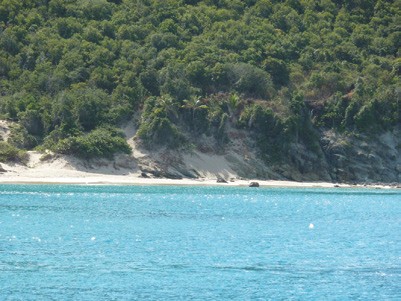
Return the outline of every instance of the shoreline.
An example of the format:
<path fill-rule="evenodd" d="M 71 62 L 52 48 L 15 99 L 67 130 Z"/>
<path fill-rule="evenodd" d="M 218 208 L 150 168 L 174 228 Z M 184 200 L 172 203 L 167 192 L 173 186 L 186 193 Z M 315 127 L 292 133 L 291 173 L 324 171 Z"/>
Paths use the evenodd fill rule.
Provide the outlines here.
<path fill-rule="evenodd" d="M 224 183 L 218 183 L 215 178 L 190 179 L 186 178 L 180 179 L 154 178 L 145 178 L 137 176 L 127 175 L 102 175 L 93 176 L 65 177 L 44 177 L 8 176 L 4 177 L 0 175 L 0 185 L 16 185 L 20 184 L 29 185 L 82 185 L 139 186 L 207 186 L 230 187 L 249 187 L 250 182 L 258 182 L 260 188 L 346 188 L 369 189 L 400 189 L 396 186 L 381 184 L 374 184 L 370 185 L 354 184 L 322 182 L 301 182 L 277 180 L 259 180 L 255 179 L 249 180 L 238 179 Z"/>
<path fill-rule="evenodd" d="M 198 171 L 199 177 L 195 178 L 186 177 L 178 179 L 173 179 L 154 176 L 151 172 L 145 172 L 136 164 L 130 167 L 128 162 L 123 161 L 118 164 L 114 161 L 85 162 L 73 157 L 58 156 L 46 161 L 41 160 L 43 154 L 36 152 L 29 152 L 29 161 L 26 165 L 0 163 L 0 184 L 15 184 L 38 185 L 42 184 L 57 185 L 120 185 L 153 186 L 208 186 L 231 187 L 249 187 L 251 182 L 257 182 L 261 188 L 339 188 L 401 189 L 401 183 L 339 183 L 319 181 L 304 181 L 300 182 L 287 180 L 264 180 L 253 178 L 242 178 L 235 172 L 223 158 L 210 156 L 196 157 L 199 162 L 193 162 L 194 158 L 186 160 L 190 168 Z M 224 178 L 226 182 L 216 181 Z"/>

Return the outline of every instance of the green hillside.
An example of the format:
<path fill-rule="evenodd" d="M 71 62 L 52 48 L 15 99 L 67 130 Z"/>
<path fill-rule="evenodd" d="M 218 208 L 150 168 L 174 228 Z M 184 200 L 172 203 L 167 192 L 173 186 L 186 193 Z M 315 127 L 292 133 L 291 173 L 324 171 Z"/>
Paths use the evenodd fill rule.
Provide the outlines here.
<path fill-rule="evenodd" d="M 267 160 L 280 160 L 291 141 L 302 142 L 312 153 L 319 142 L 319 130 L 331 128 L 338 132 L 377 133 L 390 129 L 401 122 L 401 1 L 348 0 L 243 0 L 113 0 L 0 0 L 0 111 L 2 118 L 17 121 L 19 125 L 14 127 L 8 143 L 22 149 L 42 148 L 85 157 L 110 157 L 116 152 L 131 152 L 118 126 L 134 118 L 139 128 L 137 136 L 147 148 L 163 146 L 178 148 L 196 144 L 197 137 L 204 135 L 213 137 L 222 148 L 228 140 L 226 130 L 229 126 L 246 130 L 258 141 L 257 146 Z"/>

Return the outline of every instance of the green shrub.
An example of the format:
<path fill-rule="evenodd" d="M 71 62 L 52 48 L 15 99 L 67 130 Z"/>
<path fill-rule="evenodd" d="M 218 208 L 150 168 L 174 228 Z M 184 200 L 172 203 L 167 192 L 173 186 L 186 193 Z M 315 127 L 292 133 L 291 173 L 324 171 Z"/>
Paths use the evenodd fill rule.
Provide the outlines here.
<path fill-rule="evenodd" d="M 264 62 L 264 69 L 272 76 L 272 80 L 274 84 L 278 87 L 283 86 L 288 84 L 289 80 L 289 70 L 285 62 L 281 60 L 269 57 Z"/>
<path fill-rule="evenodd" d="M 223 113 L 220 120 L 219 125 L 216 132 L 215 131 L 215 136 L 217 140 L 220 144 L 225 144 L 227 141 L 226 129 L 228 121 L 229 118 L 227 113 Z"/>
<path fill-rule="evenodd" d="M 188 100 L 183 100 L 184 104 L 181 106 L 180 113 L 180 118 L 186 128 L 196 135 L 199 135 L 207 132 L 209 128 L 210 123 L 208 119 L 210 108 L 206 105 L 200 100 L 195 97 Z"/>
<path fill-rule="evenodd" d="M 264 107 L 260 105 L 256 104 L 256 105 L 249 106 L 245 108 L 240 117 L 239 124 L 242 127 L 248 128 L 256 132 L 261 134 L 268 135 L 273 130 L 276 123 L 276 118 L 274 115 L 273 111 L 269 108 Z"/>
<path fill-rule="evenodd" d="M 39 111 L 37 110 L 27 110 L 18 114 L 18 118 L 20 122 L 30 135 L 42 135 L 44 130 L 44 128 L 41 116 Z"/>
<path fill-rule="evenodd" d="M 176 148 L 180 146 L 185 142 L 185 138 L 176 126 L 167 118 L 158 116 L 155 113 L 148 122 L 142 122 L 137 132 L 137 136 L 142 139 L 145 144 L 145 146 L 149 147 L 153 145 L 158 145 L 167 146 L 172 148 Z"/>
<path fill-rule="evenodd" d="M 43 151 L 47 149 L 56 151 L 59 141 L 72 137 L 77 137 L 83 135 L 83 132 L 75 128 L 70 128 L 65 124 L 61 124 L 61 126 L 58 126 L 52 131 L 43 139 L 43 143 L 39 146 L 36 148 Z"/>
<path fill-rule="evenodd" d="M 232 64 L 230 63 L 223 66 L 222 74 L 220 76 L 219 83 L 221 87 L 230 90 L 237 91 L 238 93 L 242 93 L 249 96 L 266 99 L 271 97 L 274 91 L 272 82 L 270 74 L 263 70 L 257 67 L 247 63 L 238 63 Z"/>
<path fill-rule="evenodd" d="M 10 127 L 10 135 L 8 139 L 9 143 L 15 147 L 19 149 L 32 149 L 35 147 L 40 143 L 40 139 L 37 137 L 28 133 L 27 129 L 21 125 L 17 124 Z"/>
<path fill-rule="evenodd" d="M 85 135 L 63 139 L 56 145 L 56 151 L 60 153 L 74 155 L 83 158 L 88 159 L 101 157 L 106 158 L 112 158 L 115 153 L 123 153 L 130 154 L 132 150 L 123 137 L 122 133 L 116 129 L 112 128 L 98 128 Z"/>
<path fill-rule="evenodd" d="M 376 108 L 375 107 L 375 101 L 370 101 L 361 107 L 359 111 L 355 114 L 354 118 L 355 124 L 357 128 L 363 131 L 364 130 L 371 129 L 378 126 L 378 119 L 375 115 Z"/>
<path fill-rule="evenodd" d="M 167 147 L 176 148 L 182 146 L 186 140 L 184 136 L 172 120 L 177 120 L 178 115 L 177 111 L 178 109 L 172 99 L 167 97 L 151 97 L 146 100 L 144 109 L 141 118 L 141 122 L 137 133 L 137 137 L 141 138 L 147 148 L 154 145 L 169 146 Z"/>
<path fill-rule="evenodd" d="M 287 140 L 288 136 L 285 130 L 282 120 L 268 107 L 257 104 L 255 104 L 245 108 L 240 117 L 239 124 L 240 127 L 247 128 L 252 131 L 256 138 L 257 144 L 261 152 L 261 157 L 270 162 L 280 160 L 286 151 L 285 147 L 289 141 Z"/>
<path fill-rule="evenodd" d="M 0 141 L 0 161 L 3 162 L 10 162 L 8 161 L 25 163 L 27 161 L 28 157 L 27 153 L 25 151 L 21 150 L 10 144 L 6 142 L 2 141 Z"/>

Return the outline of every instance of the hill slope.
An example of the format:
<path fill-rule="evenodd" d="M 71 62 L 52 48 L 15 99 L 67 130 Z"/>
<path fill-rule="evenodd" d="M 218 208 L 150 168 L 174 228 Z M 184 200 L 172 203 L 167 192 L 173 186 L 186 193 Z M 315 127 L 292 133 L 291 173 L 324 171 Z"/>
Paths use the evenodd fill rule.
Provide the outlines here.
<path fill-rule="evenodd" d="M 21 149 L 50 149 L 61 154 L 72 154 L 86 159 L 102 157 L 111 158 L 117 152 L 129 153 L 130 149 L 119 129 L 129 120 L 134 120 L 137 128 L 136 142 L 152 152 L 163 147 L 184 153 L 190 150 L 227 154 L 233 149 L 242 157 L 244 149 L 233 145 L 238 141 L 250 148 L 272 172 L 260 172 L 258 177 L 281 177 L 293 179 L 320 179 L 338 181 L 399 181 L 399 155 L 401 142 L 398 128 L 401 118 L 400 6 L 400 0 L 388 1 L 290 1 L 249 0 L 244 1 L 205 0 L 201 1 L 168 0 L 124 1 L 89 0 L 81 1 L 5 0 L 0 3 L 0 110 L 3 117 L 19 122 L 11 131 L 8 142 Z M 382 148 L 381 138 L 390 143 L 392 147 Z"/>

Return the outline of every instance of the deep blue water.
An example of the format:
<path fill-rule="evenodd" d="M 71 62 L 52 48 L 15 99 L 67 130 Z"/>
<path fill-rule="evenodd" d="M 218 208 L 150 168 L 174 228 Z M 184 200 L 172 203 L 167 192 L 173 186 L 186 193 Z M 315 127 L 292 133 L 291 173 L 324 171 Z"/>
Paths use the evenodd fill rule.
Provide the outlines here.
<path fill-rule="evenodd" d="M 297 189 L 264 189 L 213 187 L 70 186 L 0 185 L 0 300 L 401 300 L 401 192 L 387 190 Z"/>

